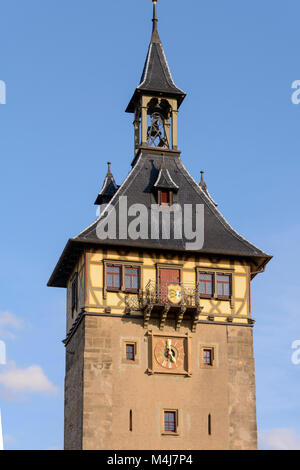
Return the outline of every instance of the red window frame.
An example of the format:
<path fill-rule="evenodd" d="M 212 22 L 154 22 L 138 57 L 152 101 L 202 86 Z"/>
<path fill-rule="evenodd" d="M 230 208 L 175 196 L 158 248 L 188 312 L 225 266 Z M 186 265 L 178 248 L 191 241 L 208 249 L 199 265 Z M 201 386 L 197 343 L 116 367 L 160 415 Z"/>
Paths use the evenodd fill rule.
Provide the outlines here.
<path fill-rule="evenodd" d="M 127 344 L 126 345 L 126 360 L 133 361 L 135 360 L 135 344 L 131 344 L 129 343 Z"/>
<path fill-rule="evenodd" d="M 212 298 L 214 294 L 214 273 L 206 272 L 200 272 L 199 275 L 199 289 L 200 297 L 208 298 Z M 201 283 L 204 283 L 205 287 L 205 293 L 201 292 Z M 210 276 L 212 280 L 202 279 L 201 280 L 201 276 Z M 208 285 L 211 285 L 211 293 L 209 292 L 207 292 L 208 288 L 207 290 Z"/>
<path fill-rule="evenodd" d="M 229 299 L 231 296 L 231 290 L 232 276 L 229 274 L 217 274 L 216 281 L 216 287 L 217 297 L 220 298 Z M 226 281 L 222 280 L 220 280 L 220 277 L 226 277 L 227 279 Z M 226 288 L 225 286 L 228 286 L 228 294 L 224 293 Z M 219 286 L 223 287 L 222 288 L 222 292 L 220 295 L 219 290 Z"/>
<path fill-rule="evenodd" d="M 121 290 L 122 284 L 122 267 L 119 265 L 107 265 L 106 268 L 106 289 L 109 290 L 117 291 Z M 110 275 L 111 277 L 112 275 L 112 285 L 110 285 L 108 281 Z M 116 267 L 119 271 L 120 272 L 110 271 L 111 268 L 116 269 Z"/>
<path fill-rule="evenodd" d="M 177 415 L 176 411 L 164 411 L 164 432 L 171 433 L 176 433 L 177 431 Z"/>
<path fill-rule="evenodd" d="M 160 194 L 160 204 L 170 204 L 170 191 L 161 191 Z"/>
<path fill-rule="evenodd" d="M 130 292 L 138 292 L 139 288 L 139 284 L 140 272 L 139 267 L 129 266 L 125 266 L 124 270 L 125 286 L 125 291 Z M 136 278 L 136 283 L 137 287 L 134 287 L 134 281 Z M 127 280 L 129 280 L 130 286 L 129 288 L 127 285 Z"/>

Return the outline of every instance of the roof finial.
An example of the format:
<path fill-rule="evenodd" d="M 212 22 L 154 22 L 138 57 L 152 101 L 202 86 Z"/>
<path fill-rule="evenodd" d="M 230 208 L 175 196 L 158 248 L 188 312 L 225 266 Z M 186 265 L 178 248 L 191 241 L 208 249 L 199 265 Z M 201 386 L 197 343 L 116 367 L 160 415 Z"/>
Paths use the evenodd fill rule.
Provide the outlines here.
<path fill-rule="evenodd" d="M 107 162 L 108 168 L 107 175 L 111 175 L 112 174 L 111 171 L 111 162 Z"/>
<path fill-rule="evenodd" d="M 157 15 L 157 1 L 159 0 L 152 0 L 153 4 L 153 20 L 152 18 L 153 24 L 153 31 L 156 30 L 157 30 L 157 24 L 158 20 Z"/>
<path fill-rule="evenodd" d="M 201 177 L 200 186 L 204 191 L 207 191 L 207 186 L 204 180 L 204 172 L 202 169 L 201 173 Z"/>

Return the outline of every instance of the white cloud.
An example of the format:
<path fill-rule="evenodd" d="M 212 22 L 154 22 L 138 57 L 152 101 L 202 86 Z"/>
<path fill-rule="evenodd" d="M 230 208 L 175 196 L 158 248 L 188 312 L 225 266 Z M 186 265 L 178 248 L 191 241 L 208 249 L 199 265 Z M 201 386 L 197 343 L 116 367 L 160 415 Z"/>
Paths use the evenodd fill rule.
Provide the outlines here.
<path fill-rule="evenodd" d="M 44 373 L 41 367 L 37 365 L 32 365 L 27 368 L 23 369 L 18 369 L 14 362 L 10 362 L 8 366 L 4 371 L 0 373 L 0 384 L 5 388 L 10 391 L 14 393 L 22 392 L 39 393 L 37 392 L 46 393 L 56 393 L 59 389 L 51 383 Z"/>
<path fill-rule="evenodd" d="M 4 445 L 7 444 L 5 445 L 15 444 L 16 442 L 15 438 L 13 436 L 9 435 L 4 435 L 3 437 L 4 441 Z"/>
<path fill-rule="evenodd" d="M 259 434 L 259 448 L 265 450 L 300 450 L 300 436 L 295 429 L 289 428 L 274 428 L 274 429 L 263 431 Z"/>
<path fill-rule="evenodd" d="M 12 333 L 11 333 L 10 329 L 18 329 L 22 328 L 23 324 L 22 320 L 18 317 L 12 313 L 8 311 L 0 311 L 0 335 L 3 339 L 8 338 L 13 338 L 16 336 Z"/>

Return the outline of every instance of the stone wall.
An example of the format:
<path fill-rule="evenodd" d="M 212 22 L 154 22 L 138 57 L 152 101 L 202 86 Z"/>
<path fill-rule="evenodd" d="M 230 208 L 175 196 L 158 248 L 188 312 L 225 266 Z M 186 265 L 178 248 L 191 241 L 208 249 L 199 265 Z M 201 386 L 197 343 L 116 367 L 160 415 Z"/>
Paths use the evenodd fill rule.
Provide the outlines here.
<path fill-rule="evenodd" d="M 85 341 L 84 364 L 84 403 L 83 426 L 83 449 L 102 449 L 107 446 L 107 442 L 113 442 L 112 429 L 112 420 L 113 406 L 117 407 L 119 403 L 113 402 L 113 371 L 112 336 L 112 323 L 110 319 L 87 316 L 85 319 Z M 117 328 L 118 321 L 114 323 Z"/>
<path fill-rule="evenodd" d="M 82 432 L 83 410 L 83 374 L 84 352 L 84 319 L 66 347 L 66 364 L 65 387 L 65 403 L 64 407 L 65 411 L 65 450 L 77 450 L 82 448 Z"/>
<path fill-rule="evenodd" d="M 198 324 L 196 333 L 191 337 L 191 377 L 161 374 L 149 375 L 147 371 L 149 366 L 149 338 L 141 319 L 86 315 L 67 346 L 66 396 L 65 403 L 65 449 L 116 449 L 157 449 L 176 450 L 209 449 L 256 449 L 257 443 L 254 369 L 252 328 L 217 324 Z M 162 414 L 164 409 L 177 409 L 179 413 L 179 432 L 177 436 L 162 435 Z M 215 367 L 210 369 L 200 367 L 200 357 L 201 345 L 215 345 L 217 355 Z M 137 359 L 132 365 L 123 361 L 123 341 L 134 341 L 137 345 Z M 175 333 L 174 321 L 166 321 L 164 334 Z M 183 322 L 180 334 L 191 333 L 190 322 Z M 159 323 L 152 319 L 150 327 L 154 332 L 159 330 Z M 211 415 L 212 433 L 208 434 L 208 415 Z M 133 426 L 130 430 L 130 414 Z"/>
<path fill-rule="evenodd" d="M 230 424 L 229 431 L 229 441 L 230 449 L 239 450 L 253 450 L 257 449 L 257 436 L 256 403 L 255 372 L 253 350 L 253 332 L 252 328 L 248 328 L 235 326 L 227 326 L 228 358 L 228 364 L 229 420 Z"/>

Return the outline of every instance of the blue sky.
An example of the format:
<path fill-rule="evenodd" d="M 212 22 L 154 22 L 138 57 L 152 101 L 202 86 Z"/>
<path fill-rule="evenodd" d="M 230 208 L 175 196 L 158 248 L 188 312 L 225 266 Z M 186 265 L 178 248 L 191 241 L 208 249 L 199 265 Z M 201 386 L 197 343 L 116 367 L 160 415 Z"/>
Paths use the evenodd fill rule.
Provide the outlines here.
<path fill-rule="evenodd" d="M 1 3 L 0 56 L 0 77 L 7 85 L 7 105 L 0 105 L 1 207 L 0 338 L 6 342 L 8 367 L 0 369 L 0 397 L 6 449 L 40 449 L 63 448 L 63 391 L 64 369 L 65 291 L 46 287 L 47 280 L 68 238 L 75 235 L 95 219 L 94 201 L 105 176 L 106 160 L 111 160 L 113 173 L 118 183 L 122 182 L 130 168 L 133 145 L 132 117 L 124 112 L 141 74 L 151 32 L 151 5 L 149 0 L 137 0 L 108 2 L 68 0 L 12 0 Z M 179 115 L 179 144 L 184 164 L 196 179 L 200 179 L 200 170 L 204 169 L 209 190 L 226 218 L 244 236 L 274 256 L 264 275 L 259 275 L 252 283 L 256 365 L 258 419 L 261 448 L 300 448 L 299 365 L 291 364 L 292 342 L 300 338 L 298 293 L 300 288 L 298 275 L 300 226 L 299 217 L 299 181 L 300 107 L 291 103 L 291 83 L 300 78 L 299 43 L 299 26 L 300 4 L 296 0 L 268 2 L 253 0 L 247 3 L 234 0 L 209 2 L 169 0 L 159 0 L 159 31 L 176 84 L 188 93 Z"/>

